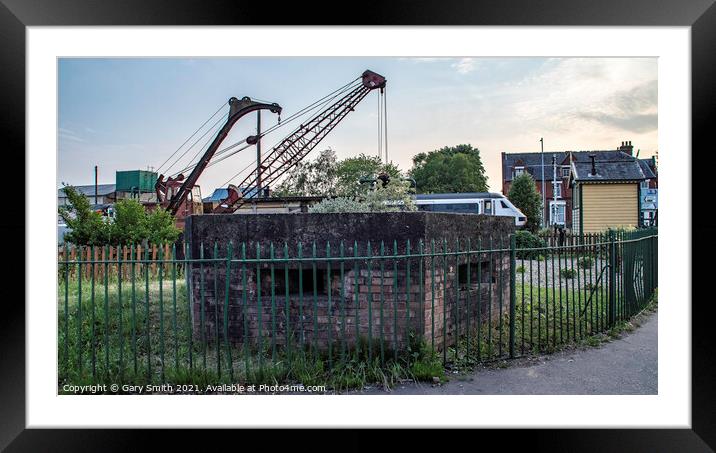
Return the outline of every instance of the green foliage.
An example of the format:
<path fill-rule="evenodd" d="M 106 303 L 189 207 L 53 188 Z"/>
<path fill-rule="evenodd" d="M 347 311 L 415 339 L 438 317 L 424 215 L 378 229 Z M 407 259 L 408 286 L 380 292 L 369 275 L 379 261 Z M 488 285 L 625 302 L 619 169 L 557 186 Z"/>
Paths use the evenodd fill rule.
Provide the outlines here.
<path fill-rule="evenodd" d="M 593 264 L 593 260 L 591 257 L 587 256 L 578 259 L 578 266 L 584 268 L 590 268 Z"/>
<path fill-rule="evenodd" d="M 65 236 L 65 241 L 77 245 L 88 245 L 93 246 L 135 244 L 145 241 L 154 244 L 170 243 L 176 241 L 181 231 L 174 224 L 174 218 L 165 210 L 158 207 L 150 213 L 146 211 L 144 206 L 136 200 L 128 199 L 120 200 L 114 205 L 115 213 L 114 219 L 105 218 L 100 213 L 92 211 L 88 199 L 71 186 L 66 186 L 62 189 L 67 194 L 69 205 L 60 207 L 59 212 L 60 217 L 65 221 L 70 230 Z"/>
<path fill-rule="evenodd" d="M 392 163 L 384 164 L 379 156 L 367 156 L 363 153 L 356 157 L 347 158 L 339 162 L 336 173 L 337 173 L 336 195 L 344 197 L 351 197 L 360 196 L 365 193 L 365 185 L 360 183 L 361 177 L 374 178 L 381 173 L 387 173 L 391 178 L 391 180 L 396 180 L 402 176 L 398 167 Z"/>
<path fill-rule="evenodd" d="M 529 173 L 525 173 L 514 178 L 507 196 L 510 201 L 526 216 L 527 222 L 524 228 L 534 233 L 538 231 L 539 226 L 541 222 L 541 197 L 537 190 L 534 180 Z"/>
<path fill-rule="evenodd" d="M 178 228 L 175 227 L 173 216 L 169 212 L 158 207 L 154 211 L 147 213 L 145 219 L 146 229 L 148 233 L 146 237 L 150 243 L 154 244 L 171 243 L 177 240 L 181 232 Z"/>
<path fill-rule="evenodd" d="M 364 154 L 338 161 L 335 151 L 328 149 L 323 151 L 312 161 L 301 162 L 290 170 L 287 177 L 279 184 L 273 192 L 274 196 L 324 196 L 355 197 L 363 195 L 366 187 L 359 181 L 363 178 L 375 178 L 378 174 L 385 172 L 393 178 L 397 178 L 401 176 L 399 168 L 392 163 L 384 164 L 378 156 L 368 156 Z"/>
<path fill-rule="evenodd" d="M 146 221 L 146 213 L 144 208 L 138 201 L 126 199 L 118 201 L 115 205 L 115 216 L 114 221 L 110 224 L 111 236 L 111 244 L 127 244 L 138 243 L 148 237 L 149 230 Z"/>
<path fill-rule="evenodd" d="M 110 229 L 109 225 L 103 218 L 101 214 L 92 210 L 89 201 L 86 197 L 71 186 L 63 186 L 63 190 L 67 197 L 69 205 L 59 207 L 58 213 L 70 230 L 63 239 L 67 242 L 80 245 L 102 245 L 108 243 L 110 236 Z"/>
<path fill-rule="evenodd" d="M 515 268 L 516 272 L 521 274 L 525 272 L 525 269 L 523 265 L 520 265 Z"/>
<path fill-rule="evenodd" d="M 560 270 L 560 277 L 566 279 L 573 279 L 576 275 L 577 271 L 575 269 L 569 268 L 564 268 Z"/>
<path fill-rule="evenodd" d="M 420 153 L 413 157 L 413 167 L 408 174 L 415 179 L 419 193 L 446 193 L 469 192 L 487 192 L 487 180 L 479 149 L 475 148 L 468 144 L 463 144 L 451 147 L 446 147 L 426 153 Z"/>
<path fill-rule="evenodd" d="M 545 241 L 536 235 L 527 230 L 519 230 L 515 232 L 516 244 L 516 256 L 520 259 L 535 259 L 545 252 L 545 250 L 523 250 L 526 249 L 543 248 L 547 245 Z"/>
<path fill-rule="evenodd" d="M 414 211 L 417 209 L 409 193 L 410 183 L 406 181 L 402 181 L 398 179 L 394 179 L 383 188 L 382 184 L 378 184 L 364 193 L 362 197 L 338 197 L 324 200 L 310 208 L 309 212 L 316 213 L 383 212 Z"/>
<path fill-rule="evenodd" d="M 336 153 L 329 148 L 320 152 L 315 160 L 299 162 L 287 173 L 287 177 L 274 189 L 273 196 L 335 196 L 337 179 L 338 161 Z"/>

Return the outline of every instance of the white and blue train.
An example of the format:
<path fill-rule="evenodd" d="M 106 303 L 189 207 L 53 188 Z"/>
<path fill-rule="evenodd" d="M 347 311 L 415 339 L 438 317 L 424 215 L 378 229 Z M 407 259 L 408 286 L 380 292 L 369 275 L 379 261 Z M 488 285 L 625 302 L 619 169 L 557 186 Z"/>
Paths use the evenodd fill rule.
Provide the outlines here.
<path fill-rule="evenodd" d="M 526 221 L 526 216 L 503 195 L 498 193 L 482 192 L 477 192 L 473 193 L 418 194 L 420 195 L 415 195 L 414 202 L 420 211 L 456 213 L 468 213 L 498 216 L 505 216 L 514 217 L 516 227 L 521 227 L 525 225 Z"/>

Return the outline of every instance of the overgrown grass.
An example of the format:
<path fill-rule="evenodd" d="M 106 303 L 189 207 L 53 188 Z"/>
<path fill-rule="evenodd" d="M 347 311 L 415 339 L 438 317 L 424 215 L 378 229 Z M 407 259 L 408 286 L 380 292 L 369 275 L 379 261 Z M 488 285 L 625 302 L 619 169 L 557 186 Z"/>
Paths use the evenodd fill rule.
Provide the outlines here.
<path fill-rule="evenodd" d="M 210 385 L 237 383 L 280 385 L 294 383 L 309 385 L 325 385 L 330 392 L 379 385 L 388 388 L 405 381 L 445 381 L 445 367 L 453 371 L 467 371 L 479 363 L 493 362 L 508 358 L 510 333 L 509 298 L 503 301 L 502 317 L 479 325 L 471 324 L 470 329 L 461 328 L 457 342 L 444 351 L 434 351 L 429 345 L 432 339 L 411 334 L 406 349 L 395 353 L 385 345 L 382 358 L 379 339 L 373 339 L 370 349 L 367 339 L 361 338 L 357 348 L 346 348 L 344 357 L 339 343 L 333 345 L 330 360 L 326 352 L 313 353 L 310 348 L 273 351 L 270 341 L 246 351 L 242 346 L 211 342 L 203 343 L 193 337 L 186 287 L 183 280 L 166 280 L 161 287 L 158 280 L 138 281 L 133 288 L 130 282 L 112 282 L 105 287 L 101 282 L 95 282 L 93 298 L 91 282 L 85 280 L 59 286 L 58 296 L 59 344 L 59 389 L 65 384 L 116 383 L 146 384 L 153 383 L 193 384 L 203 388 Z M 595 345 L 630 328 L 632 320 L 620 321 L 608 330 L 608 287 L 585 285 L 580 289 L 565 281 L 554 287 L 523 286 L 517 279 L 515 296 L 514 347 L 515 356 L 549 353 L 570 345 Z M 656 307 L 657 293 L 647 308 Z"/>
<path fill-rule="evenodd" d="M 205 344 L 193 337 L 185 281 L 164 281 L 162 286 L 155 280 L 137 282 L 132 293 L 131 283 L 123 282 L 120 288 L 115 280 L 106 286 L 95 283 L 93 298 L 90 281 L 70 282 L 70 286 L 60 285 L 58 295 L 59 340 L 58 345 L 59 375 L 58 389 L 65 384 L 80 385 L 95 383 L 116 384 L 126 383 L 140 385 L 152 383 L 193 384 L 201 388 L 211 385 L 238 383 L 280 385 L 295 383 L 326 386 L 328 390 L 340 391 L 374 384 L 389 388 L 400 382 L 444 380 L 445 375 L 442 362 L 421 337 L 411 334 L 407 349 L 397 354 L 384 345 L 382 357 L 379 339 L 372 339 L 370 349 L 367 338 L 360 338 L 358 348 L 347 348 L 341 361 L 341 346 L 334 343 L 330 360 L 326 352 L 312 352 L 308 344 L 305 349 L 292 347 L 290 351 L 278 347 L 275 354 L 268 340 L 260 348 L 252 347 L 248 351 L 241 345 L 229 345 L 209 339 Z"/>

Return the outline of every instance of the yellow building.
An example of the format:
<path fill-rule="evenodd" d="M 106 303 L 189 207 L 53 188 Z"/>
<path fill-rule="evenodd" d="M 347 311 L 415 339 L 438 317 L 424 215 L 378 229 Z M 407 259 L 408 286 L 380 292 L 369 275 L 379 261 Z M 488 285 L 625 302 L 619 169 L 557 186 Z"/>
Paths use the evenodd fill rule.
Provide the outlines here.
<path fill-rule="evenodd" d="M 573 191 L 573 229 L 576 234 L 601 232 L 609 228 L 628 227 L 639 227 L 640 200 L 639 191 L 641 182 L 647 179 L 640 166 L 637 159 L 625 154 L 621 158 L 610 160 L 597 160 L 595 154 L 591 154 L 588 161 L 571 161 L 570 186 Z"/>

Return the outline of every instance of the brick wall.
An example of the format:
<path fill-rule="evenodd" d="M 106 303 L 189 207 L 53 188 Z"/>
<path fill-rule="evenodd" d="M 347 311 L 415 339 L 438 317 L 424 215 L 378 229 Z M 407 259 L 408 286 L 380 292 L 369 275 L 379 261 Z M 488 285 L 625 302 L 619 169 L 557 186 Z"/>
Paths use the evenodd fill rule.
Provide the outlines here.
<path fill-rule="evenodd" d="M 353 261 L 345 261 L 342 276 L 339 263 L 333 263 L 329 274 L 327 266 L 316 265 L 315 287 L 313 265 L 309 262 L 303 263 L 301 273 L 296 264 L 289 267 L 289 291 L 286 297 L 286 265 L 274 265 L 272 281 L 270 266 L 247 265 L 245 269 L 240 263 L 231 263 L 228 301 L 227 303 L 225 262 L 215 265 L 194 265 L 191 274 L 192 309 L 195 341 L 202 340 L 202 323 L 206 341 L 215 342 L 217 321 L 220 341 L 224 341 L 224 317 L 226 311 L 229 341 L 242 345 L 245 339 L 255 346 L 261 338 L 265 345 L 275 341 L 277 345 L 285 345 L 287 336 L 293 344 L 317 345 L 321 349 L 327 349 L 330 340 L 338 348 L 343 337 L 349 349 L 356 343 L 356 323 L 359 337 L 377 342 L 382 334 L 387 348 L 405 348 L 409 332 L 422 333 L 429 345 L 434 340 L 437 348 L 454 344 L 457 332 L 464 335 L 468 327 L 475 330 L 478 319 L 498 321 L 501 307 L 504 315 L 509 312 L 509 254 L 474 254 L 468 257 L 456 258 L 449 256 L 444 263 L 442 256 L 428 257 L 421 259 L 411 257 L 409 271 L 407 260 L 385 261 L 382 276 L 379 262 L 374 260 L 369 271 L 367 261 L 358 262 L 357 276 Z M 470 273 L 470 286 L 467 281 L 468 266 Z M 301 289 L 298 281 L 305 283 Z"/>

